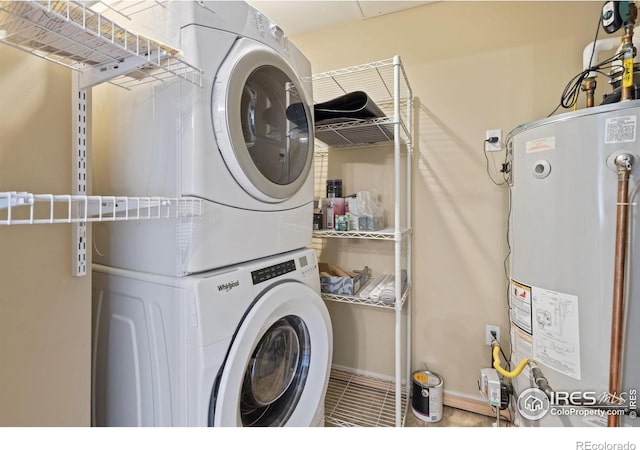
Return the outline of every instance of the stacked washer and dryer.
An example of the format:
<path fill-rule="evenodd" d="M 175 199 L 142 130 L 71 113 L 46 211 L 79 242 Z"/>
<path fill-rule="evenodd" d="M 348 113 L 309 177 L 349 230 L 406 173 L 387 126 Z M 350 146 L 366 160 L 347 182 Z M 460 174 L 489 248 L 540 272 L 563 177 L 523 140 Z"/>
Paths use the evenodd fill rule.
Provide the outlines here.
<path fill-rule="evenodd" d="M 131 20 L 127 27 L 182 50 L 184 60 L 204 70 L 202 87 L 177 79 L 151 82 L 129 91 L 110 85 L 93 88 L 93 185 L 95 194 L 201 198 L 204 204 L 202 217 L 98 224 L 94 225 L 92 419 L 95 426 L 311 426 L 323 424 L 323 406 L 332 356 L 332 332 L 328 312 L 320 296 L 318 266 L 315 251 L 307 248 L 311 243 L 313 199 L 313 129 L 310 63 L 273 23 L 243 2 L 175 1 L 133 11 L 119 10 Z M 287 107 L 305 116 L 287 120 Z M 105 8 L 104 15 L 117 14 Z"/>

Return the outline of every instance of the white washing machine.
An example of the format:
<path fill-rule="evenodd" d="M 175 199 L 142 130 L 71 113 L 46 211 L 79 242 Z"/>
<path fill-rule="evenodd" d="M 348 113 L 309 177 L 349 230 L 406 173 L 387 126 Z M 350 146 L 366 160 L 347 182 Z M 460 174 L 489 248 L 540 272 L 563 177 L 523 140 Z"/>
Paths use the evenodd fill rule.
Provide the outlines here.
<path fill-rule="evenodd" d="M 204 217 L 194 219 L 97 224 L 94 228 L 94 262 L 108 266 L 172 276 L 195 273 L 309 246 L 311 242 L 313 207 L 313 151 L 311 73 L 310 63 L 270 20 L 243 2 L 211 2 L 174 1 L 150 3 L 139 11 L 123 9 L 130 19 L 126 27 L 181 49 L 184 60 L 204 70 L 202 87 L 177 78 L 143 84 L 127 90 L 106 83 L 93 89 L 93 195 L 192 197 L 204 199 Z M 123 18 L 109 9 L 103 12 L 122 23 Z M 120 8 L 128 2 L 117 2 Z"/>
<path fill-rule="evenodd" d="M 164 277 L 94 265 L 93 290 L 92 424 L 97 426 L 323 426 L 324 401 L 332 355 L 332 333 L 329 315 L 320 295 L 318 267 L 314 250 L 305 249 L 216 271 L 179 278 Z"/>

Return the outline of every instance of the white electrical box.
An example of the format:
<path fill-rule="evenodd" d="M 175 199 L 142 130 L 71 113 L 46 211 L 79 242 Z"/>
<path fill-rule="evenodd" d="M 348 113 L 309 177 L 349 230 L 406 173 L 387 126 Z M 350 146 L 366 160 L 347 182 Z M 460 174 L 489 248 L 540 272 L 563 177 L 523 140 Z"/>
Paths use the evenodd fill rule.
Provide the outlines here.
<path fill-rule="evenodd" d="M 480 369 L 480 373 L 478 381 L 478 386 L 480 391 L 483 396 L 489 403 L 491 405 L 499 408 L 501 405 L 501 389 L 500 380 L 497 371 L 494 369 L 488 368 Z"/>

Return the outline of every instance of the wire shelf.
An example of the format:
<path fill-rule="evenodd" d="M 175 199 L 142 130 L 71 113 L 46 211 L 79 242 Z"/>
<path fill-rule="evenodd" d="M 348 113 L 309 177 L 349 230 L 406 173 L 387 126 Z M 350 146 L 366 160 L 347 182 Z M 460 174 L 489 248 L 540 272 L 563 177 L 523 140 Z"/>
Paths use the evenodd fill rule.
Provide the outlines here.
<path fill-rule="evenodd" d="M 395 385 L 393 381 L 371 376 L 362 375 L 334 367 L 331 371 L 328 387 L 325 399 L 325 424 L 330 426 L 347 427 L 395 427 Z M 408 403 L 406 391 L 402 388 L 401 400 L 402 410 L 406 412 Z"/>
<path fill-rule="evenodd" d="M 319 73 L 312 76 L 314 100 L 320 103 L 353 91 L 362 90 L 366 85 L 366 91 L 370 98 L 377 103 L 393 100 L 394 94 L 394 58 L 383 60 L 345 68 Z M 401 65 L 401 71 L 400 84 L 401 98 L 405 100 L 409 98 L 411 89 L 403 69 Z"/>
<path fill-rule="evenodd" d="M 148 220 L 174 218 L 198 217 L 203 215 L 203 209 L 202 200 L 197 198 L 135 197 L 101 196 L 34 194 L 25 192 L 0 192 L 0 225 L 75 223 L 140 220 Z"/>
<path fill-rule="evenodd" d="M 394 228 L 386 228 L 381 230 L 375 231 L 338 231 L 330 229 L 320 230 L 313 230 L 313 237 L 320 238 L 347 238 L 364 239 L 387 240 L 394 241 L 396 238 L 396 233 Z M 400 231 L 399 239 L 403 239 L 406 235 L 410 233 L 409 229 L 405 228 Z"/>
<path fill-rule="evenodd" d="M 353 147 L 357 145 L 367 146 L 373 143 L 386 142 L 392 142 L 394 139 L 394 126 L 397 122 L 388 117 L 384 117 L 370 120 L 360 120 L 330 124 L 315 126 L 315 137 L 327 145 L 333 147 Z"/>
<path fill-rule="evenodd" d="M 312 76 L 314 100 L 317 104 L 354 91 L 365 91 L 370 98 L 376 103 L 387 116 L 369 120 L 342 121 L 337 123 L 319 124 L 315 126 L 315 137 L 329 147 L 344 147 L 365 146 L 373 143 L 388 142 L 393 142 L 398 124 L 401 139 L 405 142 L 410 141 L 410 134 L 405 123 L 407 119 L 407 106 L 411 97 L 411 89 L 402 65 L 394 59 L 390 59 L 331 71 L 318 74 Z M 400 70 L 399 84 L 400 94 L 399 99 L 394 99 L 394 81 L 396 64 Z M 397 100 L 400 106 L 399 116 L 395 118 L 394 100 Z"/>
<path fill-rule="evenodd" d="M 86 75 L 80 82 L 87 88 L 106 80 L 126 88 L 152 81 L 178 77 L 200 86 L 202 79 L 202 71 L 179 58 L 179 51 L 149 38 L 130 31 L 91 9 L 85 4 L 75 1 L 0 1 L 0 42 L 78 71 Z"/>
<path fill-rule="evenodd" d="M 356 305 L 368 306 L 391 310 L 396 309 L 395 302 L 387 302 L 366 298 L 362 298 L 358 296 L 350 296 L 322 293 L 321 296 L 324 300 L 342 303 L 346 303 Z M 401 298 L 399 308 L 403 310 L 405 302 L 408 297 L 410 291 L 410 287 L 406 287 Z M 372 279 L 369 279 L 361 289 L 364 289 Z"/>

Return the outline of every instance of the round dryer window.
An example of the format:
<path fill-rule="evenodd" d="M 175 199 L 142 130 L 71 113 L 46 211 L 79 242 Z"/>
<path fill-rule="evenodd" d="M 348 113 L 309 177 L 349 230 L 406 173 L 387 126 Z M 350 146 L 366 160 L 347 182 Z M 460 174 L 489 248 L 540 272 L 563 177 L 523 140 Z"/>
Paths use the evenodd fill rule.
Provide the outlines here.
<path fill-rule="evenodd" d="M 212 111 L 216 136 L 222 156 L 234 178 L 247 193 L 260 200 L 275 203 L 288 199 L 299 190 L 309 175 L 313 152 L 313 135 L 310 131 L 311 126 L 310 101 L 302 84 L 294 70 L 284 58 L 269 47 L 248 39 L 239 39 L 227 56 L 217 75 L 212 95 Z"/>

